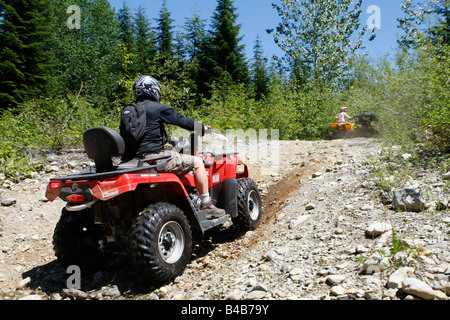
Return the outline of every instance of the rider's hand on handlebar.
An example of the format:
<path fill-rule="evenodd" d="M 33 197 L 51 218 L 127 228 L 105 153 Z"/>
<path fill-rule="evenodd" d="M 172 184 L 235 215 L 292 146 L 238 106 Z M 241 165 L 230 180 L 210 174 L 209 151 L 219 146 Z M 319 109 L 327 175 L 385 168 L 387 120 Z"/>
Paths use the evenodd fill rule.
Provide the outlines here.
<path fill-rule="evenodd" d="M 212 128 L 211 125 L 206 125 L 205 127 L 204 125 L 204 130 L 203 135 L 208 134 L 212 132 Z"/>

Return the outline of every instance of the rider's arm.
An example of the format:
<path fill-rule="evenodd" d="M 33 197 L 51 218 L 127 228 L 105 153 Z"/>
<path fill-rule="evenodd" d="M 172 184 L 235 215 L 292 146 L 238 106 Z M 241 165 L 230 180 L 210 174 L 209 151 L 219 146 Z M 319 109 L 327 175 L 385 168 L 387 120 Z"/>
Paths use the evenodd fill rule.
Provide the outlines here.
<path fill-rule="evenodd" d="M 166 107 L 160 114 L 161 119 L 166 123 L 174 125 L 176 125 L 182 128 L 190 131 L 194 131 L 196 129 L 195 126 L 196 121 L 190 118 L 184 116 L 173 108 L 168 106 L 166 106 Z M 203 134 L 205 132 L 207 128 L 203 125 L 202 126 L 202 130 Z"/>

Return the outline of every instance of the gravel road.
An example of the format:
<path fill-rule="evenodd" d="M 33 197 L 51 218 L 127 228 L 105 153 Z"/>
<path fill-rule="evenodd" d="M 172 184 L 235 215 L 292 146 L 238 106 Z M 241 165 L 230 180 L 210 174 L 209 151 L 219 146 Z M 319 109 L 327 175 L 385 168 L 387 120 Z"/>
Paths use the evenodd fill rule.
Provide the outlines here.
<path fill-rule="evenodd" d="M 249 162 L 251 178 L 257 182 L 263 196 L 263 220 L 258 229 L 239 236 L 232 234 L 229 227 L 210 233 L 194 249 L 194 254 L 185 272 L 172 282 L 161 287 L 146 287 L 135 280 L 126 256 L 117 256 L 103 268 L 82 274 L 81 290 L 67 289 L 67 280 L 70 275 L 55 259 L 52 247 L 52 234 L 64 203 L 59 199 L 51 203 L 44 199 L 45 188 L 49 178 L 79 171 L 88 161 L 82 152 L 73 151 L 47 157 L 48 170 L 34 175 L 18 183 L 2 182 L 0 196 L 0 299 L 53 300 L 69 299 L 138 300 L 150 299 L 171 300 L 292 300 L 304 299 L 319 300 L 365 300 L 434 299 L 447 300 L 450 293 L 450 256 L 449 209 L 437 210 L 437 204 L 449 200 L 448 183 L 441 172 L 431 170 L 419 173 L 416 180 L 428 205 L 424 212 L 400 212 L 393 210 L 386 198 L 376 185 L 375 168 L 384 164 L 374 162 L 381 149 L 377 140 L 357 138 L 326 141 L 280 141 L 276 148 L 277 155 L 255 154 L 262 149 L 251 141 L 246 145 L 245 155 Z M 397 178 L 392 171 L 392 180 Z M 212 140 L 221 138 L 217 134 Z"/>

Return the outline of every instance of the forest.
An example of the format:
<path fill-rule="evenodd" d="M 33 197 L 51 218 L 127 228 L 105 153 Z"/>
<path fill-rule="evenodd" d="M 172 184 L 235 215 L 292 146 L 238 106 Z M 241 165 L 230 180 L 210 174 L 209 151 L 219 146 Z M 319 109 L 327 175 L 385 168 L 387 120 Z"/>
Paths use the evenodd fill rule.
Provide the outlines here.
<path fill-rule="evenodd" d="M 398 25 L 401 32 L 395 52 L 378 59 L 369 58 L 364 52 L 365 42 L 376 38 L 377 30 L 368 30 L 361 20 L 363 0 L 274 0 L 273 8 L 282 20 L 276 28 L 266 30 L 286 55 L 266 58 L 260 38 L 255 38 L 252 59 L 245 56 L 240 24 L 236 21 L 239 14 L 233 0 L 219 0 L 209 22 L 196 13 L 185 18 L 184 25 L 175 25 L 165 0 L 156 19 L 149 19 L 144 7 L 132 8 L 124 1 L 123 6 L 116 10 L 105 0 L 0 0 L 0 170 L 3 179 L 24 177 L 43 164 L 38 155 L 74 147 L 82 147 L 82 133 L 93 126 L 105 126 L 118 130 L 121 109 L 133 101 L 131 88 L 135 79 L 142 74 L 152 75 L 163 84 L 162 101 L 187 116 L 211 125 L 217 130 L 236 129 L 278 129 L 280 139 L 326 139 L 335 115 L 341 106 L 349 106 L 353 115 L 367 110 L 378 116 L 377 128 L 388 145 L 398 145 L 418 158 L 442 156 L 448 158 L 450 147 L 450 0 L 402 0 L 403 17 L 398 17 Z"/>

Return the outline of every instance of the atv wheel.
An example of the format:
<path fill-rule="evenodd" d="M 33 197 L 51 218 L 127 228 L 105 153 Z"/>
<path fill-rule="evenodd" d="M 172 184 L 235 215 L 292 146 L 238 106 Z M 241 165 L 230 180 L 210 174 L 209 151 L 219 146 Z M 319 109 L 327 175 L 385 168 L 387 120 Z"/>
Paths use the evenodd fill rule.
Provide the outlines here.
<path fill-rule="evenodd" d="M 180 209 L 172 204 L 164 203 L 158 203 L 148 207 L 137 217 L 130 236 L 130 248 L 132 256 L 136 266 L 142 273 L 145 279 L 153 283 L 162 283 L 170 281 L 183 272 L 191 256 L 192 248 L 192 236 L 189 223 L 186 217 Z"/>
<path fill-rule="evenodd" d="M 70 212 L 63 208 L 61 217 L 55 228 L 53 236 L 53 249 L 58 260 L 64 265 L 77 265 L 87 267 L 92 267 L 103 262 L 105 257 L 100 250 L 99 241 L 101 237 L 95 227 L 90 216 L 90 209 L 84 210 L 80 212 Z"/>
<path fill-rule="evenodd" d="M 260 194 L 257 186 L 255 182 L 248 178 L 238 179 L 238 192 L 237 196 L 238 200 L 238 214 L 236 218 L 232 218 L 233 224 L 241 231 L 246 231 L 253 230 L 257 228 L 261 220 L 262 214 L 262 207 Z"/>

